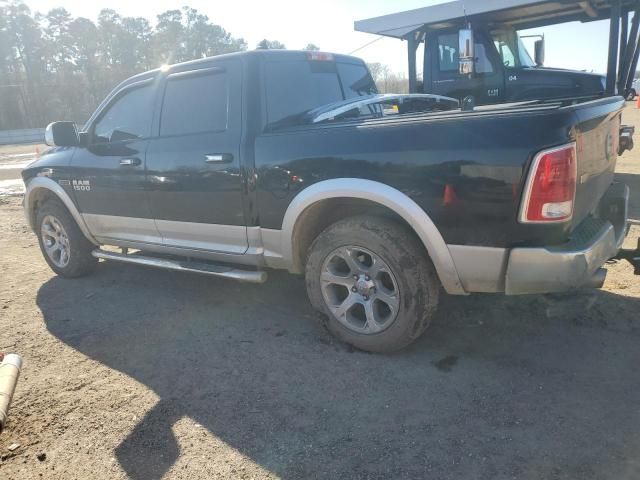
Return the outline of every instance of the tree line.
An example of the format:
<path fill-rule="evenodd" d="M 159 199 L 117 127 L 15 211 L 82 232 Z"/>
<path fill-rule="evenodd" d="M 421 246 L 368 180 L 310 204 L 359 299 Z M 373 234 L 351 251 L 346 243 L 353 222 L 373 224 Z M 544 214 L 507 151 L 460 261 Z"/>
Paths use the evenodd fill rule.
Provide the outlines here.
<path fill-rule="evenodd" d="M 166 11 L 158 15 L 154 27 L 146 18 L 122 16 L 113 9 L 102 9 L 95 22 L 83 17 L 73 18 L 65 8 L 55 8 L 44 14 L 32 12 L 26 4 L 16 0 L 9 2 L 0 0 L 0 129 L 39 127 L 54 119 L 85 121 L 98 104 L 116 84 L 134 74 L 165 64 L 245 50 L 248 46 L 244 39 L 234 37 L 222 27 L 214 23 L 205 15 L 190 7 Z M 281 43 L 264 40 L 263 48 L 276 48 Z"/>
<path fill-rule="evenodd" d="M 147 18 L 122 16 L 113 9 L 101 9 L 96 22 L 82 17 L 73 17 L 65 8 L 54 8 L 45 14 L 34 12 L 20 0 L 0 0 L 0 130 L 41 127 L 54 120 L 63 119 L 83 123 L 114 86 L 130 76 L 162 65 L 245 50 L 249 47 L 244 39 L 235 37 L 194 8 L 185 6 L 179 9 L 168 10 L 158 15 L 154 26 Z M 398 79 L 384 66 L 373 64 L 374 78 L 382 84 L 384 92 L 390 82 L 395 87 Z M 280 41 L 263 39 L 255 48 L 287 48 Z M 319 50 L 316 45 L 309 43 L 304 49 Z"/>
<path fill-rule="evenodd" d="M 388 67 L 390 66 L 377 62 L 372 63 L 366 63 L 380 93 L 409 93 L 409 84 L 407 76 L 403 73 L 394 72 Z"/>

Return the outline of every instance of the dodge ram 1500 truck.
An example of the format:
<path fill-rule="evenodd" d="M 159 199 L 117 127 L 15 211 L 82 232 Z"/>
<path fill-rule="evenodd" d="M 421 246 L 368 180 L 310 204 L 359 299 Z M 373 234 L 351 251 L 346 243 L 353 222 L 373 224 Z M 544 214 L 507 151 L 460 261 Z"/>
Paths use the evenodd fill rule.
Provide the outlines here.
<path fill-rule="evenodd" d="M 361 349 L 380 352 L 400 349 L 419 337 L 430 323 L 441 291 L 456 295 L 483 292 L 514 294 L 542 293 L 601 286 L 606 272 L 601 266 L 618 252 L 627 231 L 628 187 L 613 181 L 617 155 L 630 146 L 629 130 L 621 127 L 622 97 L 604 98 L 592 101 L 532 102 L 475 108 L 458 106 L 457 100 L 429 95 L 379 95 L 365 64 L 357 58 L 320 52 L 252 51 L 193 61 L 140 74 L 121 83 L 102 103 L 80 131 L 72 122 L 55 122 L 46 129 L 47 142 L 54 146 L 23 171 L 26 217 L 38 237 L 45 260 L 58 275 L 73 277 L 90 273 L 100 258 L 263 283 L 268 267 L 305 275 L 310 303 L 326 316 L 326 325 L 335 336 Z"/>

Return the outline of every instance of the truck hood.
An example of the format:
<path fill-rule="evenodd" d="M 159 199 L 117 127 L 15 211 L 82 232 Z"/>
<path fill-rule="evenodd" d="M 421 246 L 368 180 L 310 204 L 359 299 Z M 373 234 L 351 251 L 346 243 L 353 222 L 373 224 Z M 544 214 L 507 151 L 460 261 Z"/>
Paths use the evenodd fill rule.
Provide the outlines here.
<path fill-rule="evenodd" d="M 66 169 L 69 165 L 76 147 L 51 147 L 44 151 L 38 158 L 28 165 L 21 171 L 21 175 L 25 183 L 35 176 L 44 168 Z"/>
<path fill-rule="evenodd" d="M 557 68 L 537 67 L 519 69 L 515 75 L 513 94 L 510 100 L 527 100 L 539 98 L 562 98 L 596 96 L 602 95 L 605 89 L 606 79 L 602 75 L 578 71 Z M 514 77 L 507 75 L 510 79 Z M 514 87 L 517 82 L 517 88 Z"/>

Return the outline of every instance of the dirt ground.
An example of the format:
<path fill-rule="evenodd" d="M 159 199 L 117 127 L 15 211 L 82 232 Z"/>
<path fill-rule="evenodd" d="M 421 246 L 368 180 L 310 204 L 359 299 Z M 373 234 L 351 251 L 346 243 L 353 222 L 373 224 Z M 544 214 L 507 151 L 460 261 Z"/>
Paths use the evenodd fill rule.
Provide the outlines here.
<path fill-rule="evenodd" d="M 24 191 L 24 185 L 21 180 L 20 172 L 23 168 L 36 159 L 37 155 L 48 147 L 42 144 L 30 144 L 26 145 L 0 145 L 0 197 L 10 195 L 22 194 Z"/>
<path fill-rule="evenodd" d="M 539 296 L 515 297 L 484 295 L 444 298 L 430 332 L 408 349 L 395 355 L 369 355 L 342 346 L 325 333 L 314 318 L 301 278 L 275 272 L 266 285 L 258 286 L 103 262 L 92 277 L 75 280 L 58 279 L 47 267 L 23 218 L 19 195 L 0 198 L 0 350 L 19 353 L 26 359 L 6 429 L 0 436 L 0 479 L 150 479 L 275 478 L 584 479 L 640 479 L 640 281 L 627 263 L 611 263 L 605 289 L 557 297 Z M 633 187 L 631 215 L 634 224 L 627 247 L 640 236 L 640 147 L 620 160 L 619 177 Z M 628 108 L 624 119 L 640 126 L 640 112 Z"/>

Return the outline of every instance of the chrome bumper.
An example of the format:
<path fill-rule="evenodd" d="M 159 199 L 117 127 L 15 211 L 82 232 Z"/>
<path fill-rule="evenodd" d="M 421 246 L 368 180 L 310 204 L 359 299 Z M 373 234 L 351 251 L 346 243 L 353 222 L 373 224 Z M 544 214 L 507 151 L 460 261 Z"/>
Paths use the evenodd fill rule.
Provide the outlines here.
<path fill-rule="evenodd" d="M 509 295 L 560 292 L 591 285 L 594 276 L 603 278 L 599 271 L 603 264 L 617 254 L 621 247 L 628 230 L 627 217 L 629 190 L 625 184 L 613 184 L 601 202 L 602 217 L 587 220 L 575 231 L 575 238 L 563 245 L 551 247 L 529 248 L 515 248 L 510 251 L 505 280 L 505 293 Z"/>

